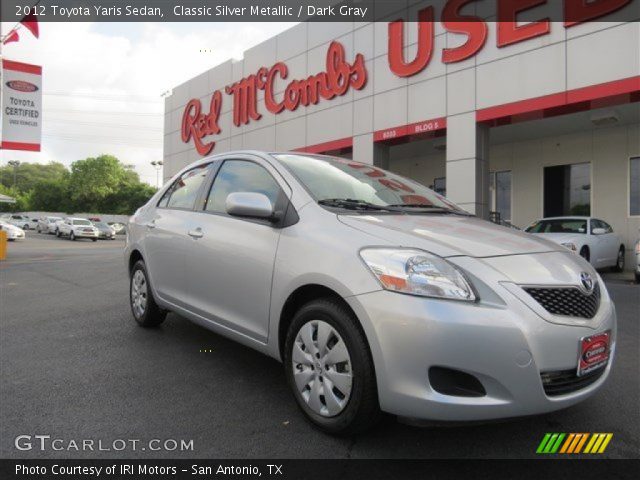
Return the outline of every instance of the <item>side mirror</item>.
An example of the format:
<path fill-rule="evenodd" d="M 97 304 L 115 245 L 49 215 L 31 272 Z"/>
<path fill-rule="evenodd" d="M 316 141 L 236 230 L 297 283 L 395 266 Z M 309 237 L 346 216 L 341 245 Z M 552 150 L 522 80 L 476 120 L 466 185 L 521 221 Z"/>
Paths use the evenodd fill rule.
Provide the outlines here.
<path fill-rule="evenodd" d="M 226 211 L 229 215 L 241 217 L 248 217 L 266 219 L 272 219 L 274 216 L 274 209 L 268 197 L 264 194 L 251 192 L 236 192 L 228 195 L 225 203 Z"/>
<path fill-rule="evenodd" d="M 596 228 L 592 229 L 592 234 L 595 235 L 602 235 L 606 233 L 606 230 L 603 228 Z"/>

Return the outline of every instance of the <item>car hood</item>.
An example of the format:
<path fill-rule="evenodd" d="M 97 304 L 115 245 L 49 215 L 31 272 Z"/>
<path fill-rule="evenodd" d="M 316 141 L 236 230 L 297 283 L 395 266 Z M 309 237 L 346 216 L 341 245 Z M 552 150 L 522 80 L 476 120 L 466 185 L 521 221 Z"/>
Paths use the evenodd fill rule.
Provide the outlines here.
<path fill-rule="evenodd" d="M 11 231 L 15 233 L 19 233 L 24 231 L 22 229 L 11 224 L 3 224 L 1 228 L 7 231 Z"/>
<path fill-rule="evenodd" d="M 500 226 L 474 217 L 435 214 L 423 215 L 407 214 L 409 215 L 338 215 L 339 221 L 351 227 L 370 234 L 398 246 L 424 249 L 442 257 L 458 256 L 489 257 L 558 251 L 565 251 L 564 247 L 548 241 L 514 229 Z"/>

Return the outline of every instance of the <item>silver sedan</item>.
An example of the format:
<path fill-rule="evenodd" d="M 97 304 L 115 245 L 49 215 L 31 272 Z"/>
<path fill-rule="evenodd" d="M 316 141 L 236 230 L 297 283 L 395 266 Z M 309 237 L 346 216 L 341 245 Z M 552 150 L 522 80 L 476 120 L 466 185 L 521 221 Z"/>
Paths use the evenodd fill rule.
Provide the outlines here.
<path fill-rule="evenodd" d="M 130 301 L 134 319 L 143 327 L 158 327 L 170 310 L 200 325 L 282 361 L 292 395 L 307 419 L 328 433 L 350 434 L 372 426 L 383 412 L 411 418 L 455 421 L 492 419 L 537 414 L 565 408 L 587 399 L 602 387 L 610 373 L 616 347 L 616 313 L 604 283 L 590 263 L 556 243 L 476 218 L 445 198 L 415 182 L 368 164 L 337 158 L 295 153 L 236 152 L 208 157 L 183 169 L 129 220 L 124 258 L 130 277 Z"/>

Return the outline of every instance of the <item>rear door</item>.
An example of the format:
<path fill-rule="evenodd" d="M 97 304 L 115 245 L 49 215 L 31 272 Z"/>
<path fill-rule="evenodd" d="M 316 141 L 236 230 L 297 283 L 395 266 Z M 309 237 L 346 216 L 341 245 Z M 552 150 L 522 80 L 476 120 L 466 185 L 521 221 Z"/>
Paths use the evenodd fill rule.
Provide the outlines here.
<path fill-rule="evenodd" d="M 590 226 L 591 263 L 597 268 L 600 268 L 607 265 L 608 247 L 606 234 L 599 234 L 597 235 L 593 233 L 594 229 L 600 229 L 605 227 L 599 219 L 591 219 Z"/>
<path fill-rule="evenodd" d="M 614 233 L 613 228 L 607 223 L 601 220 L 599 221 L 606 232 L 603 236 L 604 242 L 606 247 L 604 255 L 606 266 L 612 266 L 616 264 L 620 244 L 618 235 Z"/>
<path fill-rule="evenodd" d="M 266 195 L 277 209 L 287 202 L 292 192 L 277 171 L 264 159 L 251 157 L 235 157 L 224 161 L 217 172 L 211 188 L 203 202 L 204 210 L 193 215 L 190 232 L 193 236 L 187 240 L 187 261 L 190 309 L 198 315 L 263 342 L 267 339 L 272 276 L 279 236 L 281 231 L 268 221 L 228 216 L 224 205 L 228 194 L 236 192 L 257 192 Z"/>
<path fill-rule="evenodd" d="M 208 164 L 190 169 L 177 179 L 164 194 L 155 209 L 153 217 L 143 226 L 147 229 L 144 239 L 144 248 L 148 272 L 153 286 L 157 294 L 164 300 L 180 306 L 185 306 L 186 285 L 185 262 L 185 251 L 190 239 L 187 234 L 188 230 L 189 214 L 193 212 L 196 202 L 212 165 Z"/>

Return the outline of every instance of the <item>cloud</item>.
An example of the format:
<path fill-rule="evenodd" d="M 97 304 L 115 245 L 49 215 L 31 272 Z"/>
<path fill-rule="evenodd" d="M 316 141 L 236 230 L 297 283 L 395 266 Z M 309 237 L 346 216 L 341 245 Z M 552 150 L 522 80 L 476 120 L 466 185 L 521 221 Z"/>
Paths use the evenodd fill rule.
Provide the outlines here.
<path fill-rule="evenodd" d="M 149 162 L 162 158 L 163 92 L 230 58 L 242 58 L 243 51 L 291 26 L 283 23 L 107 23 L 42 23 L 40 40 L 33 39 L 23 28 L 20 42 L 5 46 L 3 53 L 6 58 L 43 65 L 44 100 L 42 153 L 3 151 L 2 163 L 12 159 L 33 162 L 59 161 L 68 165 L 77 159 L 108 153 L 118 156 L 124 163 L 134 165 L 143 180 L 154 185 L 157 174 Z M 13 26 L 3 23 L 3 33 Z"/>

